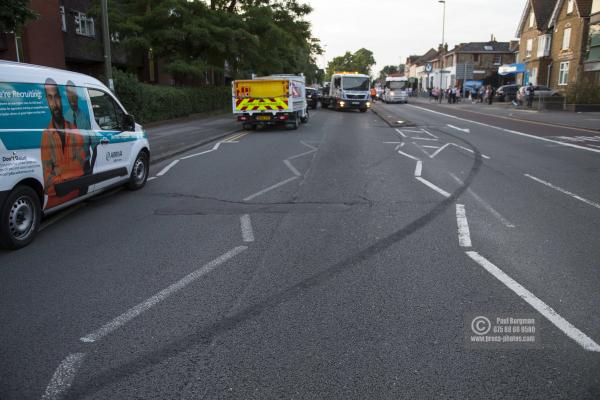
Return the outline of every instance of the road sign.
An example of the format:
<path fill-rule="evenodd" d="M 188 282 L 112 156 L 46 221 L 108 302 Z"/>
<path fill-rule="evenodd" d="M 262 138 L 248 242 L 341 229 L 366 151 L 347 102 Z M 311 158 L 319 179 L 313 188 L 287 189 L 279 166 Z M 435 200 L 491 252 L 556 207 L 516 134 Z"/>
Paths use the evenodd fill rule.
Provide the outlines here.
<path fill-rule="evenodd" d="M 474 67 L 472 63 L 465 63 L 463 64 L 457 64 L 456 69 L 456 79 L 459 80 L 469 80 L 473 79 Z"/>
<path fill-rule="evenodd" d="M 433 71 L 433 67 L 432 63 L 426 63 L 425 67 L 425 71 L 428 73 L 429 73 Z"/>

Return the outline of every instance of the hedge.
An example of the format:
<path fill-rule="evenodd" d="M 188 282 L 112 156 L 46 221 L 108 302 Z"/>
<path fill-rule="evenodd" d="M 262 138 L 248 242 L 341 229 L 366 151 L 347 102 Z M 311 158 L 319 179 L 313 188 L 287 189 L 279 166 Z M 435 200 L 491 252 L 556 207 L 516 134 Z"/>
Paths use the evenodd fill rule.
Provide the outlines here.
<path fill-rule="evenodd" d="M 113 76 L 116 94 L 128 112 L 134 115 L 136 122 L 145 123 L 188 116 L 192 114 L 218 110 L 225 110 L 230 107 L 231 97 L 231 89 L 227 87 L 185 87 L 145 84 L 138 81 L 135 75 L 117 70 L 113 70 Z"/>

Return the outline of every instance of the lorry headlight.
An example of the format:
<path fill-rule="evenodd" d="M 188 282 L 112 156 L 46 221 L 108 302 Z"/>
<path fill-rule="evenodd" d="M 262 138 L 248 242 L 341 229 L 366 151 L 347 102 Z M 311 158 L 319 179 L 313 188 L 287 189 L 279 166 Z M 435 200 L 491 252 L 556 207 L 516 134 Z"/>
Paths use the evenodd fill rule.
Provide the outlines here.
<path fill-rule="evenodd" d="M 371 106 L 371 103 L 370 102 L 366 102 L 366 106 L 369 107 Z"/>
<path fill-rule="evenodd" d="M 395 95 L 395 92 L 392 91 L 391 93 L 390 91 L 390 95 L 393 96 Z"/>
<path fill-rule="evenodd" d="M 339 103 L 341 107 L 344 107 L 345 106 L 345 102 L 344 101 L 340 101 Z"/>

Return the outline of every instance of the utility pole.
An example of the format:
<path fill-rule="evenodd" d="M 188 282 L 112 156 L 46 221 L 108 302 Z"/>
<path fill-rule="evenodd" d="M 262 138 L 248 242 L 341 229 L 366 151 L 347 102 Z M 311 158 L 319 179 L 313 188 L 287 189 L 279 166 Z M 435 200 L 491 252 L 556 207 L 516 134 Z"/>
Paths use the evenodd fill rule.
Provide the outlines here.
<path fill-rule="evenodd" d="M 445 26 L 446 4 L 446 0 L 438 0 L 438 3 L 443 3 L 443 9 L 442 32 L 442 39 L 440 55 L 441 68 L 440 71 L 440 92 L 439 101 L 441 104 L 442 100 L 444 91 L 443 85 L 444 71 L 444 60 L 445 54 L 443 54 L 444 49 L 445 49 L 444 45 L 445 39 Z"/>
<path fill-rule="evenodd" d="M 108 13 L 108 9 L 107 0 L 101 0 L 102 14 L 102 25 L 104 48 L 104 61 L 105 73 L 108 87 L 114 92 L 114 85 L 112 75 L 112 63 L 111 58 L 110 37 L 109 28 Z"/>

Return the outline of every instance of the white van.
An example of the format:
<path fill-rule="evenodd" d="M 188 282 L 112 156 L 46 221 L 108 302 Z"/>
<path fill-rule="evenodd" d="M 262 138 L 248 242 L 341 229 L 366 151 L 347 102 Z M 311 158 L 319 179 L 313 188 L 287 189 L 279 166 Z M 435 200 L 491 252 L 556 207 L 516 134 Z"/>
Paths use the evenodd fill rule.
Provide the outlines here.
<path fill-rule="evenodd" d="M 393 103 L 398 102 L 407 104 L 408 100 L 408 94 L 407 90 L 408 86 L 408 79 L 405 77 L 386 77 L 383 98 L 384 103 Z"/>
<path fill-rule="evenodd" d="M 133 190 L 144 187 L 148 174 L 150 155 L 147 137 L 141 126 L 135 122 L 108 88 L 96 79 L 86 75 L 57 69 L 0 60 L 0 246 L 9 249 L 21 248 L 32 241 L 39 227 L 42 216 L 62 209 L 116 185 L 125 184 Z"/>

